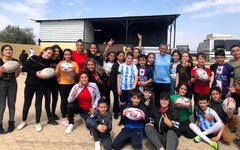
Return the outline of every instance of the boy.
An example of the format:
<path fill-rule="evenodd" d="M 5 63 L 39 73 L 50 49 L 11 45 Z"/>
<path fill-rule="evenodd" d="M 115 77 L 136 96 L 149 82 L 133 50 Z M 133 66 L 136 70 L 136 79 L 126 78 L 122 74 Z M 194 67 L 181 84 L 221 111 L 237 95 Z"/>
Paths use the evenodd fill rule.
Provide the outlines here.
<path fill-rule="evenodd" d="M 86 120 L 86 125 L 89 130 L 90 130 L 91 134 L 94 138 L 95 142 L 95 150 L 99 150 L 101 149 L 100 140 L 106 150 L 111 150 L 112 138 L 111 140 L 110 132 L 112 129 L 112 115 L 109 111 L 108 113 L 108 104 L 106 100 L 102 99 L 100 101 L 99 99 L 97 110 L 91 117 Z"/>
<path fill-rule="evenodd" d="M 118 93 L 120 96 L 120 105 L 122 106 L 128 104 L 130 101 L 130 95 L 129 97 L 130 90 L 135 89 L 137 84 L 138 78 L 138 71 L 136 65 L 132 64 L 133 58 L 133 53 L 129 52 L 131 53 L 127 53 L 125 60 L 125 63 L 120 65 L 119 68 L 118 72 L 119 72 L 117 80 Z"/>
<path fill-rule="evenodd" d="M 138 64 L 139 62 L 138 69 L 138 83 L 139 89 L 142 93 L 143 91 L 143 87 L 148 84 L 152 83 L 152 80 L 153 76 L 151 68 L 147 67 L 146 65 L 147 59 L 146 55 L 142 54 L 144 55 L 140 55 L 138 58 Z"/>
<path fill-rule="evenodd" d="M 221 98 L 224 99 L 226 98 L 224 97 L 229 97 L 231 95 L 231 91 L 227 89 L 229 89 L 233 88 L 234 78 L 233 67 L 231 65 L 227 64 L 224 63 L 225 59 L 225 54 L 224 50 L 216 50 L 215 53 L 215 57 L 216 63 L 210 66 L 211 69 L 214 73 L 214 79 L 212 85 L 212 86 L 216 86 L 220 87 L 222 95 Z"/>
<path fill-rule="evenodd" d="M 145 106 L 146 107 L 149 114 L 149 115 L 153 113 L 153 108 L 154 110 L 155 103 L 153 99 L 153 89 L 152 85 L 148 84 L 149 85 L 144 86 L 143 92 L 144 98 L 143 97 L 143 102 Z"/>
<path fill-rule="evenodd" d="M 148 114 L 145 106 L 140 103 L 141 102 L 142 94 L 138 89 L 133 89 L 130 94 L 131 104 L 126 105 L 122 115 L 123 115 L 122 119 L 124 126 L 125 126 L 117 136 L 113 142 L 112 147 L 114 149 L 118 150 L 123 148 L 126 141 L 130 140 L 133 147 L 138 149 L 142 147 L 143 131 L 145 123 L 148 122 Z M 127 109 L 132 107 L 137 108 L 141 110 L 142 110 L 141 115 L 142 119 L 138 120 L 131 120 L 126 117 Z"/>
<path fill-rule="evenodd" d="M 209 67 L 205 66 L 206 57 L 207 56 L 202 53 L 198 53 L 197 56 L 197 60 L 198 64 L 193 69 L 192 67 L 191 74 L 191 83 L 194 83 L 194 89 L 193 87 L 194 93 L 194 104 L 197 105 L 198 103 L 198 96 L 203 94 L 205 95 L 209 95 L 210 83 L 211 69 Z M 196 71 L 199 67 L 200 68 L 206 71 L 208 76 L 208 79 L 205 81 L 200 80 L 196 78 L 195 73 L 196 75 Z"/>
<path fill-rule="evenodd" d="M 229 128 L 231 128 L 235 126 L 237 126 L 236 134 L 236 138 L 234 141 L 236 145 L 240 148 L 240 116 L 233 116 L 233 112 L 225 113 L 223 110 L 222 105 L 223 101 L 221 98 L 221 90 L 220 88 L 215 86 L 210 89 L 211 100 L 209 106 L 211 108 L 216 111 L 216 112 L 223 122 L 224 123 L 224 127 L 222 135 L 222 139 L 225 143 L 230 144 L 232 141 L 233 143 L 233 136 L 231 133 Z M 212 118 L 212 116 L 206 116 L 207 119 L 211 120 Z M 219 140 L 221 138 L 217 136 L 215 140 Z"/>
<path fill-rule="evenodd" d="M 197 112 L 196 111 L 196 116 L 198 117 L 195 123 L 190 123 L 189 127 L 194 133 L 198 135 L 194 139 L 194 141 L 198 143 L 199 142 L 200 142 L 202 138 L 205 141 L 212 147 L 218 150 L 219 146 L 216 139 L 222 135 L 223 129 L 224 128 L 223 124 L 221 120 L 217 114 L 214 110 L 208 107 L 209 104 L 208 99 L 209 98 L 204 95 L 200 95 L 198 100 L 198 104 L 201 110 L 202 111 L 206 114 L 210 115 L 214 118 L 211 120 L 207 120 L 205 116 L 200 114 Z M 207 136 L 213 136 L 211 135 L 215 133 L 218 132 L 217 136 L 213 137 L 211 141 Z"/>

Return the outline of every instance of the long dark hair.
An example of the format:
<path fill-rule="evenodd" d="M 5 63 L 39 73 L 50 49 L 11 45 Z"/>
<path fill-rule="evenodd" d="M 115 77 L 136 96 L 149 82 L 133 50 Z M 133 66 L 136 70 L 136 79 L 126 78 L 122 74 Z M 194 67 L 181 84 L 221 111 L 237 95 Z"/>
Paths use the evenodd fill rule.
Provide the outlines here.
<path fill-rule="evenodd" d="M 2 53 L 6 47 L 9 47 L 13 52 L 13 49 L 11 45 L 5 44 L 7 45 L 3 45 L 1 48 L 1 55 Z"/>
<path fill-rule="evenodd" d="M 52 47 L 54 54 L 55 52 L 56 47 L 58 50 L 59 48 L 59 56 L 55 59 L 62 60 L 63 58 L 63 51 L 59 45 L 53 45 Z"/>
<path fill-rule="evenodd" d="M 64 49 L 63 54 L 68 51 L 69 53 L 70 51 L 71 55 L 72 55 L 72 50 L 70 49 Z M 72 58 L 71 56 L 71 61 L 72 59 Z M 65 59 L 64 57 L 63 59 Z"/>
<path fill-rule="evenodd" d="M 109 51 L 105 60 L 106 63 L 110 61 L 108 57 L 110 54 L 114 54 L 115 56 L 115 60 L 114 58 L 113 62 L 116 62 L 117 58 L 116 57 L 116 53 L 112 51 L 110 51 L 110 53 Z"/>

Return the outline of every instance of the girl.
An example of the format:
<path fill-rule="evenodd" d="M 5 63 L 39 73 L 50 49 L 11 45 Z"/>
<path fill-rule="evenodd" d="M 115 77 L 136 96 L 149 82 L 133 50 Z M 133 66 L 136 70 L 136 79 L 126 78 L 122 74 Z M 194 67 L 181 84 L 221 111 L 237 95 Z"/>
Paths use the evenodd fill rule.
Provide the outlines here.
<path fill-rule="evenodd" d="M 19 130 L 23 128 L 27 125 L 26 121 L 30 106 L 31 106 L 32 100 L 34 93 L 36 94 L 35 108 L 36 110 L 36 131 L 39 132 L 42 130 L 42 126 L 41 126 L 40 122 L 42 107 L 42 101 L 43 93 L 47 94 L 46 95 L 46 103 L 45 107 L 49 105 L 50 106 L 50 95 L 49 86 L 48 88 L 49 83 L 51 83 L 50 79 L 42 79 L 40 75 L 40 71 L 45 68 L 49 67 L 52 62 L 53 51 L 51 47 L 46 47 L 40 56 L 32 55 L 34 56 L 30 57 L 26 63 L 25 70 L 28 72 L 27 77 L 25 83 L 26 85 L 24 91 L 24 103 L 22 117 L 22 122 L 18 125 L 17 129 L 19 129 Z M 46 109 L 48 118 L 49 119 L 48 123 L 56 125 L 57 123 L 56 121 L 51 119 L 50 114 L 50 109 Z"/>
<path fill-rule="evenodd" d="M 147 137 L 154 146 L 159 150 L 166 150 L 164 149 L 171 150 L 176 150 L 177 148 L 178 142 L 178 138 L 180 135 L 179 129 L 178 114 L 176 110 L 173 107 L 170 100 L 169 94 L 167 92 L 164 92 L 160 93 L 160 109 L 156 109 L 154 110 L 154 114 L 150 115 L 154 122 L 152 123 L 147 123 L 145 127 L 145 132 Z"/>
<path fill-rule="evenodd" d="M 116 53 L 114 52 L 109 52 L 107 55 L 107 59 L 104 61 L 103 66 L 103 67 L 108 78 L 107 84 L 106 99 L 107 103 L 108 101 L 108 107 L 109 105 L 108 110 L 110 107 L 110 92 L 111 88 L 110 83 L 110 75 L 111 69 L 116 59 L 115 60 L 116 56 Z"/>
<path fill-rule="evenodd" d="M 58 99 L 58 88 L 59 90 L 57 79 L 55 78 L 54 77 L 53 82 L 51 87 L 52 101 L 52 105 L 51 109 L 52 107 L 51 115 L 55 120 L 59 120 L 59 118 L 56 114 L 55 112 Z M 55 70 L 57 66 L 60 61 L 62 60 L 63 56 L 63 52 L 59 45 L 54 45 L 52 46 L 53 52 L 54 50 L 53 57 L 52 56 L 53 64 L 52 62 L 51 67 L 55 68 Z"/>
<path fill-rule="evenodd" d="M 62 119 L 61 121 L 63 125 L 67 126 L 68 124 L 68 120 L 66 116 L 67 114 L 67 99 L 70 92 L 75 82 L 75 78 L 79 72 L 79 69 L 77 63 L 71 60 L 72 55 L 72 51 L 69 49 L 65 49 L 64 52 L 64 60 L 59 63 L 56 69 L 56 73 L 55 71 L 56 76 L 58 79 L 60 93 L 61 99 L 61 103 L 60 110 L 61 108 Z M 65 72 L 61 70 L 61 64 L 63 64 L 64 63 L 69 63 L 73 68 L 74 69 L 70 72 Z"/>
<path fill-rule="evenodd" d="M 91 58 L 88 58 L 85 63 L 84 66 L 84 71 L 88 73 L 89 78 L 89 82 L 95 82 L 100 90 L 101 96 L 104 98 L 106 98 L 106 94 L 107 90 L 106 91 L 107 83 L 108 79 L 106 74 L 104 70 L 102 68 L 95 60 L 96 59 Z"/>
<path fill-rule="evenodd" d="M 138 65 L 138 58 L 141 54 L 141 52 L 139 48 L 135 48 L 133 51 L 134 58 L 132 63 L 136 65 Z"/>
<path fill-rule="evenodd" d="M 80 39 L 76 41 L 76 51 L 72 51 L 72 60 L 76 62 L 78 65 L 79 69 L 79 73 L 81 73 L 84 69 L 84 64 L 86 60 L 88 57 L 88 55 L 84 53 L 84 44 L 82 40 Z M 79 76 L 79 75 L 75 78 L 78 80 Z"/>
<path fill-rule="evenodd" d="M 147 56 L 147 66 L 149 66 L 152 70 L 153 72 L 154 68 L 155 56 L 155 54 L 153 53 L 149 53 Z"/>
<path fill-rule="evenodd" d="M 191 98 L 192 98 L 192 94 L 191 77 L 191 70 L 193 65 L 192 62 L 192 58 L 189 52 L 183 52 L 181 58 L 181 65 L 180 63 L 177 67 L 176 74 L 176 86 L 175 86 L 177 89 L 178 84 L 183 83 L 184 83 L 188 84 L 189 88 L 187 92 L 186 97 Z M 177 93 L 176 90 L 175 93 Z"/>
<path fill-rule="evenodd" d="M 86 72 L 82 72 L 80 75 L 79 83 L 74 85 L 69 95 L 68 99 L 67 112 L 69 123 L 68 128 L 67 126 L 66 133 L 68 134 L 72 132 L 74 124 L 74 114 L 78 114 L 78 113 L 82 114 L 85 122 L 89 117 L 89 116 L 94 114 L 95 110 L 97 107 L 98 102 L 101 97 L 100 94 L 98 87 L 96 84 L 97 83 L 89 82 L 88 74 Z"/>
<path fill-rule="evenodd" d="M 181 52 L 177 50 L 176 50 L 172 52 L 172 59 L 170 68 L 171 68 L 170 74 L 171 80 L 171 95 L 174 95 L 175 94 L 176 80 L 176 71 L 177 65 L 178 65 L 182 62 L 180 61 L 181 59 Z"/>
<path fill-rule="evenodd" d="M 179 108 L 176 106 L 175 105 L 177 112 L 178 110 L 179 116 L 179 124 L 180 122 L 179 127 L 180 133 L 185 136 L 185 137 L 190 139 L 194 138 L 195 134 L 190 130 L 189 125 L 190 123 L 189 116 L 192 115 L 192 105 L 190 105 L 189 108 Z M 172 95 L 171 97 L 171 101 L 173 104 L 175 100 L 181 97 L 182 97 L 187 98 L 191 103 L 191 99 L 186 97 L 185 97 L 185 93 L 186 95 L 188 88 L 188 86 L 189 85 L 181 83 L 183 84 L 179 84 L 179 85 L 177 89 L 178 94 Z"/>
<path fill-rule="evenodd" d="M 113 111 L 114 115 L 114 119 L 118 119 L 119 111 L 120 113 L 119 106 L 118 94 L 117 89 L 117 81 L 118 69 L 121 64 L 123 64 L 124 60 L 124 57 L 125 55 L 123 51 L 118 51 L 117 54 L 117 61 L 113 64 L 110 74 L 110 80 L 111 86 L 113 90 L 114 100 Z"/>
<path fill-rule="evenodd" d="M 95 59 L 97 63 L 101 66 L 103 66 L 103 59 L 101 54 L 100 53 L 99 48 L 97 43 L 91 43 L 90 46 L 89 51 L 90 49 L 88 56 L 90 58 L 91 58 Z"/>
<path fill-rule="evenodd" d="M 9 61 L 17 61 L 16 59 L 12 58 L 13 52 L 13 50 L 11 46 L 9 45 L 3 45 L 1 49 L 2 58 L 0 58 L 0 134 L 6 133 L 5 132 L 4 128 L 3 130 L 2 122 L 6 105 L 6 100 L 7 102 L 8 100 L 9 118 L 8 127 L 7 132 L 12 132 L 15 128 L 14 115 L 15 117 L 15 107 L 17 91 L 17 86 L 16 77 L 18 77 L 19 73 L 19 69 L 16 71 L 12 73 L 6 73 L 3 64 Z"/>

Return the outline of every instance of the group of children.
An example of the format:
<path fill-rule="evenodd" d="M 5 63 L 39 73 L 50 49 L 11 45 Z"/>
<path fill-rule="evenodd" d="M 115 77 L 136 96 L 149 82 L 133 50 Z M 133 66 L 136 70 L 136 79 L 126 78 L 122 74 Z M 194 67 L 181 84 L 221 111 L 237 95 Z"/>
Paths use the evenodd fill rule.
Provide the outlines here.
<path fill-rule="evenodd" d="M 233 66 L 224 62 L 225 58 L 225 54 L 223 50 L 219 50 L 215 52 L 216 63 L 209 67 L 205 66 L 206 56 L 202 53 L 197 53 L 197 65 L 193 65 L 191 55 L 187 52 L 172 51 L 169 75 L 171 78 L 171 91 L 158 93 L 154 93 L 154 83 L 153 79 L 154 71 L 161 71 L 154 68 L 155 57 L 155 54 L 151 53 L 147 55 L 141 54 L 141 50 L 137 48 L 126 47 L 125 52 L 121 51 L 116 53 L 108 49 L 115 42 L 111 39 L 108 43 L 104 53 L 100 54 L 97 43 L 91 43 L 88 52 L 84 48 L 84 44 L 80 39 L 76 43 L 76 52 L 69 49 L 62 51 L 60 47 L 56 45 L 44 49 L 40 56 L 31 56 L 24 65 L 24 69 L 27 73 L 22 120 L 16 129 L 21 129 L 25 127 L 28 113 L 34 93 L 36 94 L 36 131 L 41 131 L 42 127 L 40 123 L 42 97 L 45 96 L 45 107 L 48 118 L 48 124 L 57 125 L 59 117 L 55 113 L 58 91 L 60 91 L 61 103 L 62 124 L 68 127 L 65 133 L 71 133 L 73 128 L 73 119 L 75 106 L 69 107 L 76 98 L 79 105 L 83 111 L 78 113 L 88 114 L 84 118 L 86 125 L 94 139 L 96 150 L 101 149 L 101 141 L 105 149 L 122 149 L 127 141 L 131 141 L 131 145 L 135 148 L 141 148 L 144 133 L 150 141 L 156 148 L 161 150 L 168 149 L 176 149 L 178 144 L 178 136 L 183 135 L 187 138 L 192 139 L 196 142 L 200 142 L 202 139 L 215 149 L 219 148 L 218 142 L 222 136 L 223 141 L 227 143 L 232 143 L 233 139 L 230 129 L 237 125 L 235 142 L 240 149 L 240 117 L 233 114 L 235 112 L 225 113 L 222 108 L 222 100 L 232 95 L 236 99 L 238 109 L 239 105 L 239 82 L 234 82 L 235 73 L 239 66 L 236 61 L 232 61 Z M 1 50 L 2 57 L 0 60 L 0 93 L 2 101 L 0 107 L 0 133 L 6 133 L 2 126 L 3 114 L 6 103 L 6 96 L 8 99 L 10 114 L 8 132 L 13 131 L 15 127 L 14 123 L 15 105 L 17 89 L 16 78 L 20 72 L 6 73 L 3 64 L 8 61 L 13 60 L 12 56 L 13 50 L 10 45 L 4 45 Z M 124 127 L 112 142 L 110 133 L 112 129 L 112 115 L 109 111 L 110 103 L 110 91 L 112 90 L 114 96 L 113 111 L 114 120 L 121 116 L 118 125 L 124 125 Z M 132 120 L 126 117 L 127 111 L 131 107 L 141 109 L 141 118 L 138 120 Z M 48 79 L 42 79 L 40 73 L 41 69 L 51 67 L 55 68 L 55 77 Z M 180 97 L 186 97 L 192 104 L 187 108 L 180 108 L 174 105 L 174 101 Z M 199 68 L 205 70 L 208 76 L 208 80 L 199 80 L 196 75 L 196 70 Z M 68 63 L 72 65 L 74 71 L 68 72 L 64 72 L 61 68 L 62 63 Z M 236 51 L 240 57 L 240 46 L 233 46 L 232 49 Z M 139 48 L 141 48 L 142 36 L 138 34 L 139 42 Z M 189 117 L 194 114 L 195 123 L 191 123 Z M 210 90 L 210 84 L 212 72 L 214 73 L 212 86 Z M 85 89 L 84 82 L 86 82 L 86 90 L 83 95 L 79 93 Z M 194 94 L 194 110 L 191 100 Z M 11 90 L 13 94 L 8 94 Z M 90 105 L 98 105 L 93 107 Z"/>

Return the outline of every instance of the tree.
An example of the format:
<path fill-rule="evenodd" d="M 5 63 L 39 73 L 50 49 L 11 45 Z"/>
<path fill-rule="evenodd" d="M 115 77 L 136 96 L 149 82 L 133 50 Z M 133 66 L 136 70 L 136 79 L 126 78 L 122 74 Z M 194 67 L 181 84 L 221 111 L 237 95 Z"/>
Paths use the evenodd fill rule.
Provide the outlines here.
<path fill-rule="evenodd" d="M 35 38 L 33 31 L 33 29 L 31 28 L 21 28 L 18 26 L 14 26 L 8 25 L 6 28 L 1 31 L 0 32 L 0 42 L 14 43 L 23 44 L 35 44 L 34 38 Z"/>

